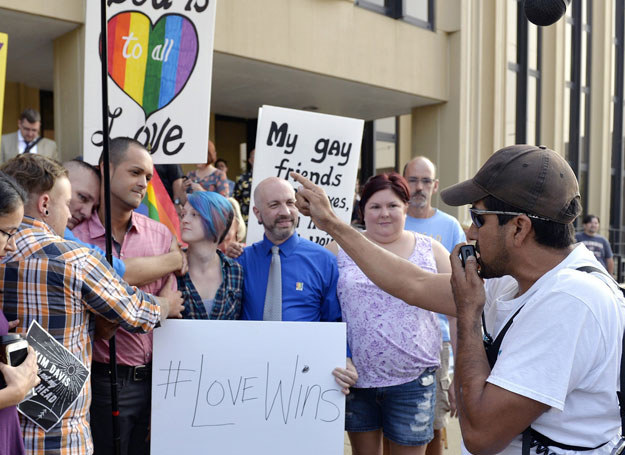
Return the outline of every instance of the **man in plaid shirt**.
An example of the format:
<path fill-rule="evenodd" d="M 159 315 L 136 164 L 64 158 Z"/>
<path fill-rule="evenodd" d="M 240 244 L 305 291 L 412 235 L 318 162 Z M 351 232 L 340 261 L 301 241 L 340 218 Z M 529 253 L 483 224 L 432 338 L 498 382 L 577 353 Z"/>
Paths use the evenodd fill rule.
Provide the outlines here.
<path fill-rule="evenodd" d="M 37 320 L 43 327 L 86 365 L 91 366 L 94 318 L 96 314 L 133 332 L 148 332 L 166 317 L 179 317 L 182 307 L 179 293 L 167 289 L 158 298 L 122 283 L 113 270 L 100 255 L 73 242 L 66 242 L 56 233 L 62 233 L 70 216 L 69 209 L 71 189 L 66 170 L 57 162 L 39 155 L 27 154 L 18 156 L 4 165 L 2 170 L 16 179 L 29 193 L 29 200 L 25 207 L 25 217 L 21 229 L 16 235 L 16 251 L 0 264 L 0 308 L 10 320 L 19 319 L 17 332 L 24 334 L 32 320 Z M 76 401 L 65 414 L 59 424 L 46 433 L 31 422 L 22 418 L 22 428 L 27 454 L 92 454 L 93 447 L 88 419 L 88 412 L 91 399 L 91 389 L 88 381 Z"/>
<path fill-rule="evenodd" d="M 135 211 L 145 196 L 149 182 L 153 175 L 153 164 L 151 156 L 144 145 L 133 139 L 125 137 L 118 137 L 111 140 L 109 146 L 109 157 L 111 176 L 111 226 L 113 241 L 113 255 L 122 259 L 163 255 L 170 251 L 174 236 L 165 225 L 140 214 Z M 116 333 L 120 437 L 121 455 L 141 455 L 149 453 L 149 430 L 151 409 L 152 333 L 130 333 L 121 327 Z M 109 358 L 109 348 L 107 337 L 96 338 L 93 347 L 93 359 L 91 373 L 92 399 L 90 411 L 90 421 L 95 452 L 99 455 L 114 454 L 112 419 L 110 415 L 111 397 Z M 88 218 L 74 228 L 73 232 L 81 241 L 105 248 L 105 207 L 101 206 Z M 165 270 L 159 277 L 141 287 L 142 291 L 154 294 L 161 293 L 165 287 L 175 286 L 175 277 Z M 96 335 L 103 324 L 99 317 L 96 326 Z"/>

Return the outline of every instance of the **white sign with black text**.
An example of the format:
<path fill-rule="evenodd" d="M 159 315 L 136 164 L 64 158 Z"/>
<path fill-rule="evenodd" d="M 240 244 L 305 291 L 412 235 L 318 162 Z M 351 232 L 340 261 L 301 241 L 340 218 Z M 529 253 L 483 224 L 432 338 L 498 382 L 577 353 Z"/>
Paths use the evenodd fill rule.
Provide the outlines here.
<path fill-rule="evenodd" d="M 336 366 L 346 366 L 346 332 L 345 323 L 277 322 L 191 320 L 169 320 L 154 332 L 154 348 L 152 390 L 151 455 L 167 455 L 175 453 L 258 454 L 342 455 L 344 448 L 344 434 L 345 398 L 331 373 Z"/>
<path fill-rule="evenodd" d="M 288 174 L 292 171 L 297 172 L 324 188 L 330 200 L 331 205 L 341 220 L 347 223 L 351 220 L 364 123 L 362 120 L 263 105 L 259 112 L 252 186 L 252 195 L 258 183 L 266 178 L 273 176 L 286 179 L 296 187 L 298 186 Z M 330 242 L 331 238 L 324 232 L 317 229 L 309 217 L 300 215 L 297 231 L 301 236 L 323 246 Z M 263 227 L 259 225 L 253 211 L 254 200 L 252 196 L 250 204 L 247 239 L 247 243 L 250 244 L 263 239 Z"/>

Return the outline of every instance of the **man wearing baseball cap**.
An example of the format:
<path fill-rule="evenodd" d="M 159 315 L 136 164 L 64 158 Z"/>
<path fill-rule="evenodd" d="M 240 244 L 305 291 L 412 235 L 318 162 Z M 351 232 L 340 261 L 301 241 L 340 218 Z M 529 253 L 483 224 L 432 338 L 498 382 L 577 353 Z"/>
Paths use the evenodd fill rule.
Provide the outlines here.
<path fill-rule="evenodd" d="M 441 198 L 449 205 L 470 205 L 472 224 L 467 237 L 476 243 L 478 258 L 468 257 L 465 268 L 458 257 L 460 244 L 451 253 L 452 276 L 432 275 L 369 242 L 334 215 L 322 190 L 300 176 L 294 176 L 303 186 L 298 192 L 298 206 L 301 212 L 312 217 L 318 227 L 328 232 L 379 287 L 408 303 L 427 309 L 456 316 L 458 324 L 458 351 L 455 376 L 457 401 L 463 440 L 471 453 L 525 454 L 530 453 L 609 454 L 618 441 L 620 422 L 617 395 L 623 331 L 625 326 L 625 300 L 615 282 L 602 271 L 594 255 L 581 244 L 575 245 L 573 222 L 581 210 L 578 183 L 572 170 L 562 157 L 543 146 L 515 145 L 500 150 L 491 156 L 473 178 L 441 191 Z"/>

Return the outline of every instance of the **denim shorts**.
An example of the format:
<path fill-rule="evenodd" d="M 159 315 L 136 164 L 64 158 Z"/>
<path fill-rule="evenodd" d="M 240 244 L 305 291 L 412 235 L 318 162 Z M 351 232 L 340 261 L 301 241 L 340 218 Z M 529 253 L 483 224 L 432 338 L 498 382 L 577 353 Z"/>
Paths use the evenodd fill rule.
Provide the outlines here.
<path fill-rule="evenodd" d="M 418 446 L 428 444 L 433 439 L 433 425 L 436 396 L 435 368 L 429 368 L 424 371 L 420 377 L 413 381 L 403 384 L 393 386 L 372 388 L 351 388 L 350 393 L 346 398 L 346 432 L 364 432 L 382 429 L 385 437 L 398 444 L 408 446 Z"/>

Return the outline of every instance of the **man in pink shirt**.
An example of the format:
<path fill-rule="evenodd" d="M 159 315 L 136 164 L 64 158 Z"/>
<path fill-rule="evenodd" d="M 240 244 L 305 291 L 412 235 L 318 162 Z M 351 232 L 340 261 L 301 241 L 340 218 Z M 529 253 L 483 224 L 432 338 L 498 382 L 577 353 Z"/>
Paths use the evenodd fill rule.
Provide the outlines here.
<path fill-rule="evenodd" d="M 130 138 L 114 138 L 110 144 L 111 188 L 111 218 L 113 242 L 113 255 L 121 259 L 161 255 L 169 252 L 173 236 L 166 226 L 133 211 L 142 201 L 153 172 L 153 163 L 150 155 L 142 144 Z M 151 383 L 152 334 L 132 334 L 119 327 L 116 332 L 121 440 L 121 454 L 149 454 L 149 434 Z M 99 339 L 94 342 L 92 372 L 93 397 L 91 407 L 91 424 L 96 455 L 112 454 L 114 449 L 112 434 L 109 359 L 109 348 L 107 339 Z M 99 210 L 72 231 L 80 240 L 105 248 L 104 205 L 100 205 Z M 169 276 L 166 275 L 149 284 L 140 287 L 143 291 L 158 294 Z M 99 328 L 108 328 L 104 321 L 99 321 Z"/>

